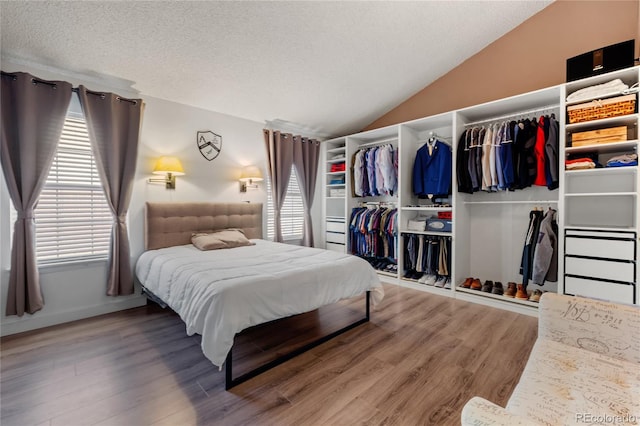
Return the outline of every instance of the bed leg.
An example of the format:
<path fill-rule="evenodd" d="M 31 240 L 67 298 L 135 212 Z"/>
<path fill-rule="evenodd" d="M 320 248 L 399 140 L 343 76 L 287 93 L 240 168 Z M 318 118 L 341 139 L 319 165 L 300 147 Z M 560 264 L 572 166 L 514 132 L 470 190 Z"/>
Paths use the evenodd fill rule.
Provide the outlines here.
<path fill-rule="evenodd" d="M 228 353 L 225 362 L 225 390 L 229 390 L 234 385 L 233 381 L 232 368 L 232 349 L 234 348 L 231 348 Z"/>
<path fill-rule="evenodd" d="M 370 291 L 367 291 L 366 294 L 366 320 L 369 321 L 370 317 Z"/>

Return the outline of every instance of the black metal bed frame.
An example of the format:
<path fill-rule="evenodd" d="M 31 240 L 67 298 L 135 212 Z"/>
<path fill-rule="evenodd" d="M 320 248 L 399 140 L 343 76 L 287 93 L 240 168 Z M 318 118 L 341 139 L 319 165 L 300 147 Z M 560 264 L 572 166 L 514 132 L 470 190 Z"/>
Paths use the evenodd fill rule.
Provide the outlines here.
<path fill-rule="evenodd" d="M 293 358 L 358 326 L 369 321 L 370 317 L 370 291 L 367 291 L 365 300 L 366 308 L 365 317 L 358 320 L 336 331 L 304 345 L 298 348 L 260 366 L 234 379 L 232 369 L 232 356 L 233 346 L 228 353 L 225 362 L 225 390 L 228 390 L 244 382 L 285 362 Z"/>

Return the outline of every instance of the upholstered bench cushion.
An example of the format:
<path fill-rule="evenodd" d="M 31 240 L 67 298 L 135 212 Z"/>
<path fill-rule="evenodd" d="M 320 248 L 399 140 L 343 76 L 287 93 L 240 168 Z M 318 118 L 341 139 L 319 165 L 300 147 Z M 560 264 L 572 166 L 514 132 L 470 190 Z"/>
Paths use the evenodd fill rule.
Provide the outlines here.
<path fill-rule="evenodd" d="M 560 424 L 564 425 L 581 424 L 592 424 L 594 419 L 599 416 L 619 419 L 616 424 L 633 424 L 633 416 L 640 416 L 640 369 L 638 364 L 579 349 L 554 341 L 537 339 L 523 374 L 506 407 L 507 411 L 543 424 Z M 624 345 L 623 340 L 615 343 Z"/>

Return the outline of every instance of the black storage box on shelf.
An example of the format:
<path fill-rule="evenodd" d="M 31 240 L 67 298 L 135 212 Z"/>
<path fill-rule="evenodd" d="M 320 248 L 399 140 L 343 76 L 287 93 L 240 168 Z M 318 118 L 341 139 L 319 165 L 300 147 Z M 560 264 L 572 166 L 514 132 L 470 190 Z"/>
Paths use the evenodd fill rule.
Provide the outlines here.
<path fill-rule="evenodd" d="M 634 66 L 635 40 L 631 39 L 623 42 L 601 48 L 567 59 L 566 64 L 566 78 L 567 82 L 573 81 L 626 68 Z"/>

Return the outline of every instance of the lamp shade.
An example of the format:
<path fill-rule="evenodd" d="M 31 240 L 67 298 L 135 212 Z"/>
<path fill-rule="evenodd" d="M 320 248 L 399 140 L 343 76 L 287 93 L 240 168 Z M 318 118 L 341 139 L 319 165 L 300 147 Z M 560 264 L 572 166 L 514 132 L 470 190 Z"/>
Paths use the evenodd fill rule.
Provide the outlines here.
<path fill-rule="evenodd" d="M 160 174 L 171 173 L 174 175 L 184 175 L 184 170 L 182 165 L 178 159 L 175 157 L 164 156 L 166 157 L 160 157 L 156 163 L 155 167 L 153 171 L 154 174 Z"/>
<path fill-rule="evenodd" d="M 263 177 L 261 172 L 259 168 L 255 166 L 247 166 L 243 168 L 241 176 L 239 180 L 243 182 L 252 181 L 256 182 L 258 181 L 262 181 Z"/>

